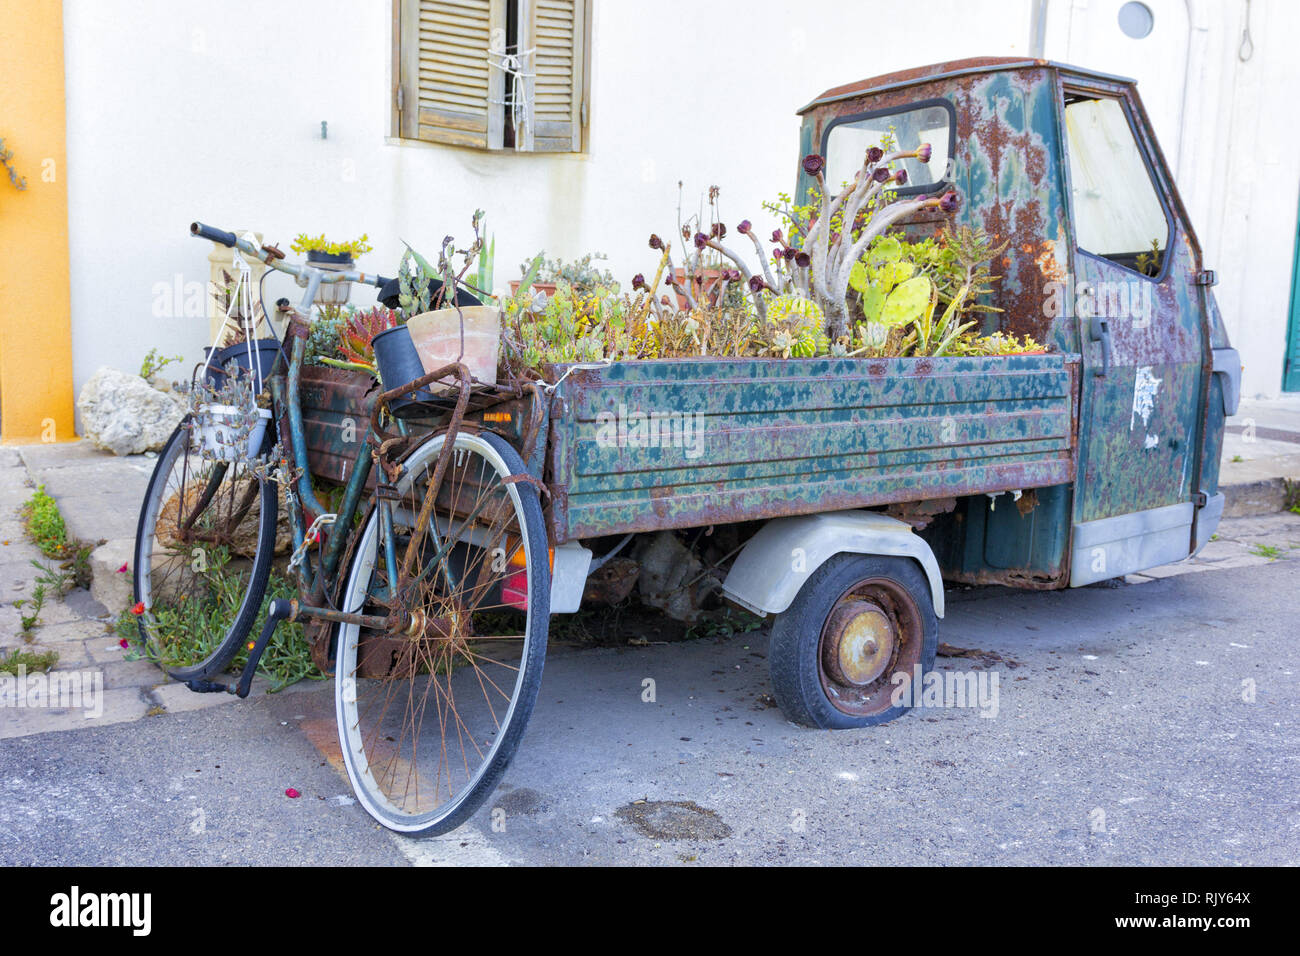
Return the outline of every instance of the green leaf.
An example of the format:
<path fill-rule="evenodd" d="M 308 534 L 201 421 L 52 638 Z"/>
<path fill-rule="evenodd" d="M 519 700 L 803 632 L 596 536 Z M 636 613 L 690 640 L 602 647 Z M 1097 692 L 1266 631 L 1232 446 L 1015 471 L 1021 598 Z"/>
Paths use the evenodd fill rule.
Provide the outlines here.
<path fill-rule="evenodd" d="M 849 279 L 849 286 L 856 291 L 860 293 L 865 293 L 870 281 L 866 266 L 860 261 L 854 263 L 851 269 Z"/>
<path fill-rule="evenodd" d="M 924 276 L 918 276 L 901 283 L 887 298 L 880 320 L 886 326 L 893 327 L 905 324 L 914 320 L 921 315 L 930 302 L 931 286 L 930 280 Z"/>
<path fill-rule="evenodd" d="M 906 261 L 885 262 L 878 270 L 879 282 L 883 287 L 882 291 L 889 292 L 896 286 L 911 278 L 916 272 L 916 267 L 913 263 Z"/>
<path fill-rule="evenodd" d="M 883 291 L 875 285 L 868 285 L 862 294 L 862 306 L 866 322 L 878 322 L 885 305 L 886 297 Z"/>
<path fill-rule="evenodd" d="M 544 261 L 544 249 L 534 257 L 520 282 L 517 295 L 526 297 L 531 294 L 530 290 L 532 285 L 535 281 Z"/>
<path fill-rule="evenodd" d="M 902 245 L 896 237 L 886 236 L 877 241 L 869 251 L 868 258 L 872 263 L 883 262 L 896 262 L 902 257 L 903 251 Z"/>
<path fill-rule="evenodd" d="M 437 274 L 437 270 L 432 266 L 415 250 L 407 243 L 406 247 L 417 264 L 421 274 L 421 278 L 426 278 Z"/>

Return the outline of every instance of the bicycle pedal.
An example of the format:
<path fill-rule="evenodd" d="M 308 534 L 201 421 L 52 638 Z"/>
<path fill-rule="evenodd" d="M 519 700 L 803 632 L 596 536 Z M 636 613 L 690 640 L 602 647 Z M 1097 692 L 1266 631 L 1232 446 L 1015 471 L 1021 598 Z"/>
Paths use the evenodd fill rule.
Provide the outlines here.
<path fill-rule="evenodd" d="M 205 680 L 191 680 L 186 682 L 186 686 L 193 692 L 198 693 L 231 693 L 233 692 L 227 684 Z"/>

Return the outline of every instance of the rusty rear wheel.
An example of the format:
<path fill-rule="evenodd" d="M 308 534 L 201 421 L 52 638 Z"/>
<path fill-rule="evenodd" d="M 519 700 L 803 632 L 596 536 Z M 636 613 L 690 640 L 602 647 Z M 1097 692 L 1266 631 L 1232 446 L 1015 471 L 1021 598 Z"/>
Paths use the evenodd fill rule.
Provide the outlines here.
<path fill-rule="evenodd" d="M 343 609 L 388 618 L 385 629 L 340 624 L 336 662 L 336 708 L 344 763 L 359 801 L 386 828 L 415 837 L 445 833 L 466 820 L 492 792 L 520 743 L 540 685 L 549 619 L 550 568 L 538 490 L 527 481 L 522 459 L 497 435 L 459 433 L 430 497 L 445 436 L 434 436 L 409 456 L 392 501 L 392 549 L 388 548 L 383 508 L 376 506 L 362 529 L 343 594 Z"/>
<path fill-rule="evenodd" d="M 276 485 L 243 463 L 207 460 L 192 442 L 187 420 L 178 427 L 160 453 L 141 508 L 132 571 L 139 629 L 145 653 L 172 677 L 182 681 L 211 678 L 225 669 L 251 630 L 261 607 L 275 548 L 278 503 Z"/>
<path fill-rule="evenodd" d="M 928 581 L 916 562 L 903 558 L 842 554 L 827 561 L 810 577 L 787 610 L 779 615 L 773 627 L 769 659 L 775 698 L 789 720 L 809 726 L 825 728 L 851 728 L 879 724 L 903 715 L 909 708 L 896 701 L 901 678 L 912 680 L 932 669 L 937 646 L 937 626 Z"/>

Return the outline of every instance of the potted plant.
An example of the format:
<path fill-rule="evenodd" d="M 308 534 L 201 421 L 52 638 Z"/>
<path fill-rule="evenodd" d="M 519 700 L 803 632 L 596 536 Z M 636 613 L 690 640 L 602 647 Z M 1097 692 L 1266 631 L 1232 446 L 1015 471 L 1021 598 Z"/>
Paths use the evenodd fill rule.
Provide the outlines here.
<path fill-rule="evenodd" d="M 217 388 L 205 382 L 198 383 L 192 394 L 192 417 L 190 425 L 195 447 L 205 459 L 229 462 L 254 460 L 260 457 L 271 416 L 269 408 L 263 407 L 267 399 L 254 394 L 251 384 L 252 376 L 247 374 L 232 374 Z"/>
<path fill-rule="evenodd" d="M 459 361 L 465 365 L 474 379 L 484 384 L 495 385 L 500 344 L 500 311 L 494 306 L 456 304 L 456 291 L 469 267 L 477 260 L 483 245 L 480 230 L 482 211 L 477 211 L 473 217 L 474 241 L 467 249 L 456 250 L 451 236 L 444 239 L 436 267 L 408 245 L 399 267 L 401 325 L 377 334 L 372 341 L 376 365 L 387 389 Z M 395 411 L 433 398 L 438 387 L 433 386 L 391 404 Z M 451 262 L 456 254 L 463 256 L 463 264 L 458 272 Z"/>
<path fill-rule="evenodd" d="M 594 265 L 595 261 L 608 259 L 604 253 L 596 252 L 587 254 L 571 262 L 544 259 L 544 253 L 540 253 L 531 261 L 520 264 L 521 279 L 509 282 L 511 296 L 517 295 L 521 287 L 550 296 L 554 294 L 560 281 L 566 282 L 576 293 L 591 293 L 600 288 L 617 290 L 618 284 L 610 271 L 600 269 Z"/>
<path fill-rule="evenodd" d="M 327 271 L 349 271 L 354 268 L 356 258 L 372 250 L 365 233 L 357 239 L 345 242 L 333 242 L 324 235 L 312 236 L 303 233 L 296 236 L 290 248 L 297 254 L 305 254 L 309 263 Z M 341 304 L 347 302 L 350 294 L 350 282 L 321 284 L 314 299 L 317 304 Z"/>

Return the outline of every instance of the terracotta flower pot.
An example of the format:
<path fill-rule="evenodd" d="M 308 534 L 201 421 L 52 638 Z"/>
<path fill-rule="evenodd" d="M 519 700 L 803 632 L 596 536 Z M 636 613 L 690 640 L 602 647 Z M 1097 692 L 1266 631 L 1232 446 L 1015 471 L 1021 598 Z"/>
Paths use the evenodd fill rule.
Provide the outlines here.
<path fill-rule="evenodd" d="M 698 306 L 708 302 L 710 295 L 722 280 L 722 270 L 713 268 L 700 270 L 697 274 L 702 277 L 702 294 L 687 277 L 684 269 L 679 267 L 674 272 L 674 279 L 678 286 L 687 289 L 696 300 Z M 677 307 L 682 310 L 688 309 L 686 300 L 681 294 L 677 292 Z"/>
<path fill-rule="evenodd" d="M 492 306 L 463 306 L 426 312 L 410 318 L 406 324 L 425 371 L 429 373 L 460 360 L 476 380 L 490 385 L 496 384 L 501 332 L 501 312 Z M 463 320 L 463 357 L 462 352 L 462 316 Z"/>
<path fill-rule="evenodd" d="M 548 282 L 534 282 L 531 287 L 534 292 L 543 292 L 549 297 L 555 293 L 556 289 L 556 283 Z M 510 280 L 509 285 L 512 297 L 517 294 L 522 280 Z"/>

